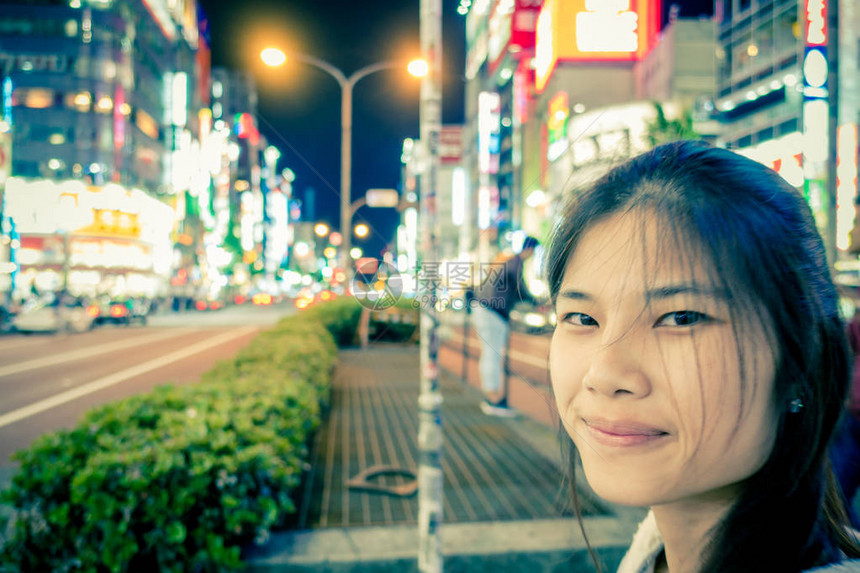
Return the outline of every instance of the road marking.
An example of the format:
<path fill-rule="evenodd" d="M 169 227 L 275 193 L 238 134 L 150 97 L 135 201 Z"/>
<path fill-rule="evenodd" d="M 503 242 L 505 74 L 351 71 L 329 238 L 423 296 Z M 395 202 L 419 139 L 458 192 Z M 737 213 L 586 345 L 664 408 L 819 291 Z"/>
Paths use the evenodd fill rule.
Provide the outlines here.
<path fill-rule="evenodd" d="M 228 332 L 212 338 L 199 342 L 188 347 L 157 358 L 104 377 L 70 390 L 10 412 L 0 416 L 0 428 L 4 427 L 15 422 L 116 384 L 123 381 L 160 368 L 170 363 L 175 362 L 248 334 L 258 329 L 257 327 L 247 327 L 239 330 Z"/>
<path fill-rule="evenodd" d="M 50 343 L 54 341 L 51 337 L 51 339 L 34 340 L 31 338 L 25 340 L 17 339 L 11 339 L 3 341 L 0 341 L 0 351 L 8 350 L 22 346 L 38 346 Z"/>
<path fill-rule="evenodd" d="M 22 362 L 4 367 L 0 367 L 0 378 L 21 372 L 51 366 L 65 362 L 79 360 L 147 343 L 175 337 L 191 332 L 191 328 L 177 331 L 160 332 L 154 335 L 134 338 L 129 340 L 118 341 L 111 344 L 100 344 L 77 350 L 51 356 L 47 356 Z"/>

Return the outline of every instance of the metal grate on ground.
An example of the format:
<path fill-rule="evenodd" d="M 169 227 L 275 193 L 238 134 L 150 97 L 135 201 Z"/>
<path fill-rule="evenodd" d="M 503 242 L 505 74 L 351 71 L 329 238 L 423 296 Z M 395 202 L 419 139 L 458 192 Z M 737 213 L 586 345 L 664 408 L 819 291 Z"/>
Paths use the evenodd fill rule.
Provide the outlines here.
<path fill-rule="evenodd" d="M 368 467 L 381 464 L 417 470 L 417 409 L 419 357 L 417 346 L 379 345 L 366 350 L 342 350 L 334 379 L 330 414 L 317 434 L 311 453 L 312 465 L 298 523 L 299 528 L 408 524 L 417 522 L 417 496 L 405 498 L 348 489 L 345 482 Z M 488 417 L 479 410 L 480 394 L 474 389 L 448 376 L 442 376 L 444 449 L 443 458 L 444 484 L 444 521 L 451 522 L 538 519 L 563 516 L 559 469 L 512 429 L 510 420 Z M 402 483 L 403 477 L 387 477 L 377 483 Z"/>

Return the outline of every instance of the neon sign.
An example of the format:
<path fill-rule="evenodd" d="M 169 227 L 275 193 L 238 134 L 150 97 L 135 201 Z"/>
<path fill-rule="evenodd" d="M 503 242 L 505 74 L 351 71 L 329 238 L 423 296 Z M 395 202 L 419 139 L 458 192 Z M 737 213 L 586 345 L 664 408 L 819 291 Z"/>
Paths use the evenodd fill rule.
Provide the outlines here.
<path fill-rule="evenodd" d="M 826 0 L 806 0 L 805 6 L 806 20 L 806 30 L 805 43 L 809 46 L 822 46 L 827 44 L 828 30 L 827 31 L 826 4 Z"/>
<path fill-rule="evenodd" d="M 542 92 L 557 63 L 561 61 L 636 61 L 642 59 L 656 43 L 660 27 L 660 0 L 546 0 L 538 18 L 535 54 L 535 85 L 538 92 Z"/>
<path fill-rule="evenodd" d="M 827 49 L 828 33 L 826 22 L 827 0 L 805 0 L 804 11 L 806 20 L 804 58 L 802 66 L 803 76 L 803 103 L 802 107 L 803 127 L 803 156 L 804 194 L 812 209 L 820 229 L 826 229 L 828 224 L 828 214 L 825 208 L 827 195 L 826 186 L 829 132 L 829 87 L 828 83 L 829 65 Z"/>
<path fill-rule="evenodd" d="M 577 48 L 583 52 L 609 52 L 632 53 L 638 50 L 638 14 L 629 10 L 631 3 L 627 0 L 586 0 L 586 11 L 576 15 L 576 36 Z"/>

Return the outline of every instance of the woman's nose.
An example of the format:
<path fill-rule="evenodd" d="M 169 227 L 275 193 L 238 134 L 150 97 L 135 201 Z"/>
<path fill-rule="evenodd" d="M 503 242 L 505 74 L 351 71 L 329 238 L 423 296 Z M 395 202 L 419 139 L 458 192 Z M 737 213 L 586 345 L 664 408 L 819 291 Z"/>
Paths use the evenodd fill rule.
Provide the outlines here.
<path fill-rule="evenodd" d="M 651 383 L 644 367 L 644 360 L 647 354 L 644 341 L 635 337 L 636 336 L 629 332 L 613 340 L 605 342 L 595 349 L 590 358 L 590 363 L 583 380 L 583 387 L 588 391 L 602 394 L 608 397 L 645 397 L 651 392 Z"/>

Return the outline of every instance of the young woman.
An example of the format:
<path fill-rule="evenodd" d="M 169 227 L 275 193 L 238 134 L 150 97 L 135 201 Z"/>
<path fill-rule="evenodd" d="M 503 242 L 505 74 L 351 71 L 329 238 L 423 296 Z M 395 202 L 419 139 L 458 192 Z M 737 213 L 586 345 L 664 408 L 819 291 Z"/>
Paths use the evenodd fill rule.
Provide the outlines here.
<path fill-rule="evenodd" d="M 860 571 L 858 538 L 850 527 L 827 461 L 828 441 L 842 409 L 850 373 L 850 356 L 822 241 L 804 198 L 770 169 L 734 153 L 697 142 L 679 142 L 658 147 L 617 167 L 573 200 L 556 231 L 548 257 L 548 277 L 558 319 L 550 354 L 552 384 L 562 425 L 581 460 L 586 478 L 596 494 L 614 503 L 651 507 L 618 571 L 622 572 L 721 573 L 784 573 L 824 567 L 828 571 Z"/>

